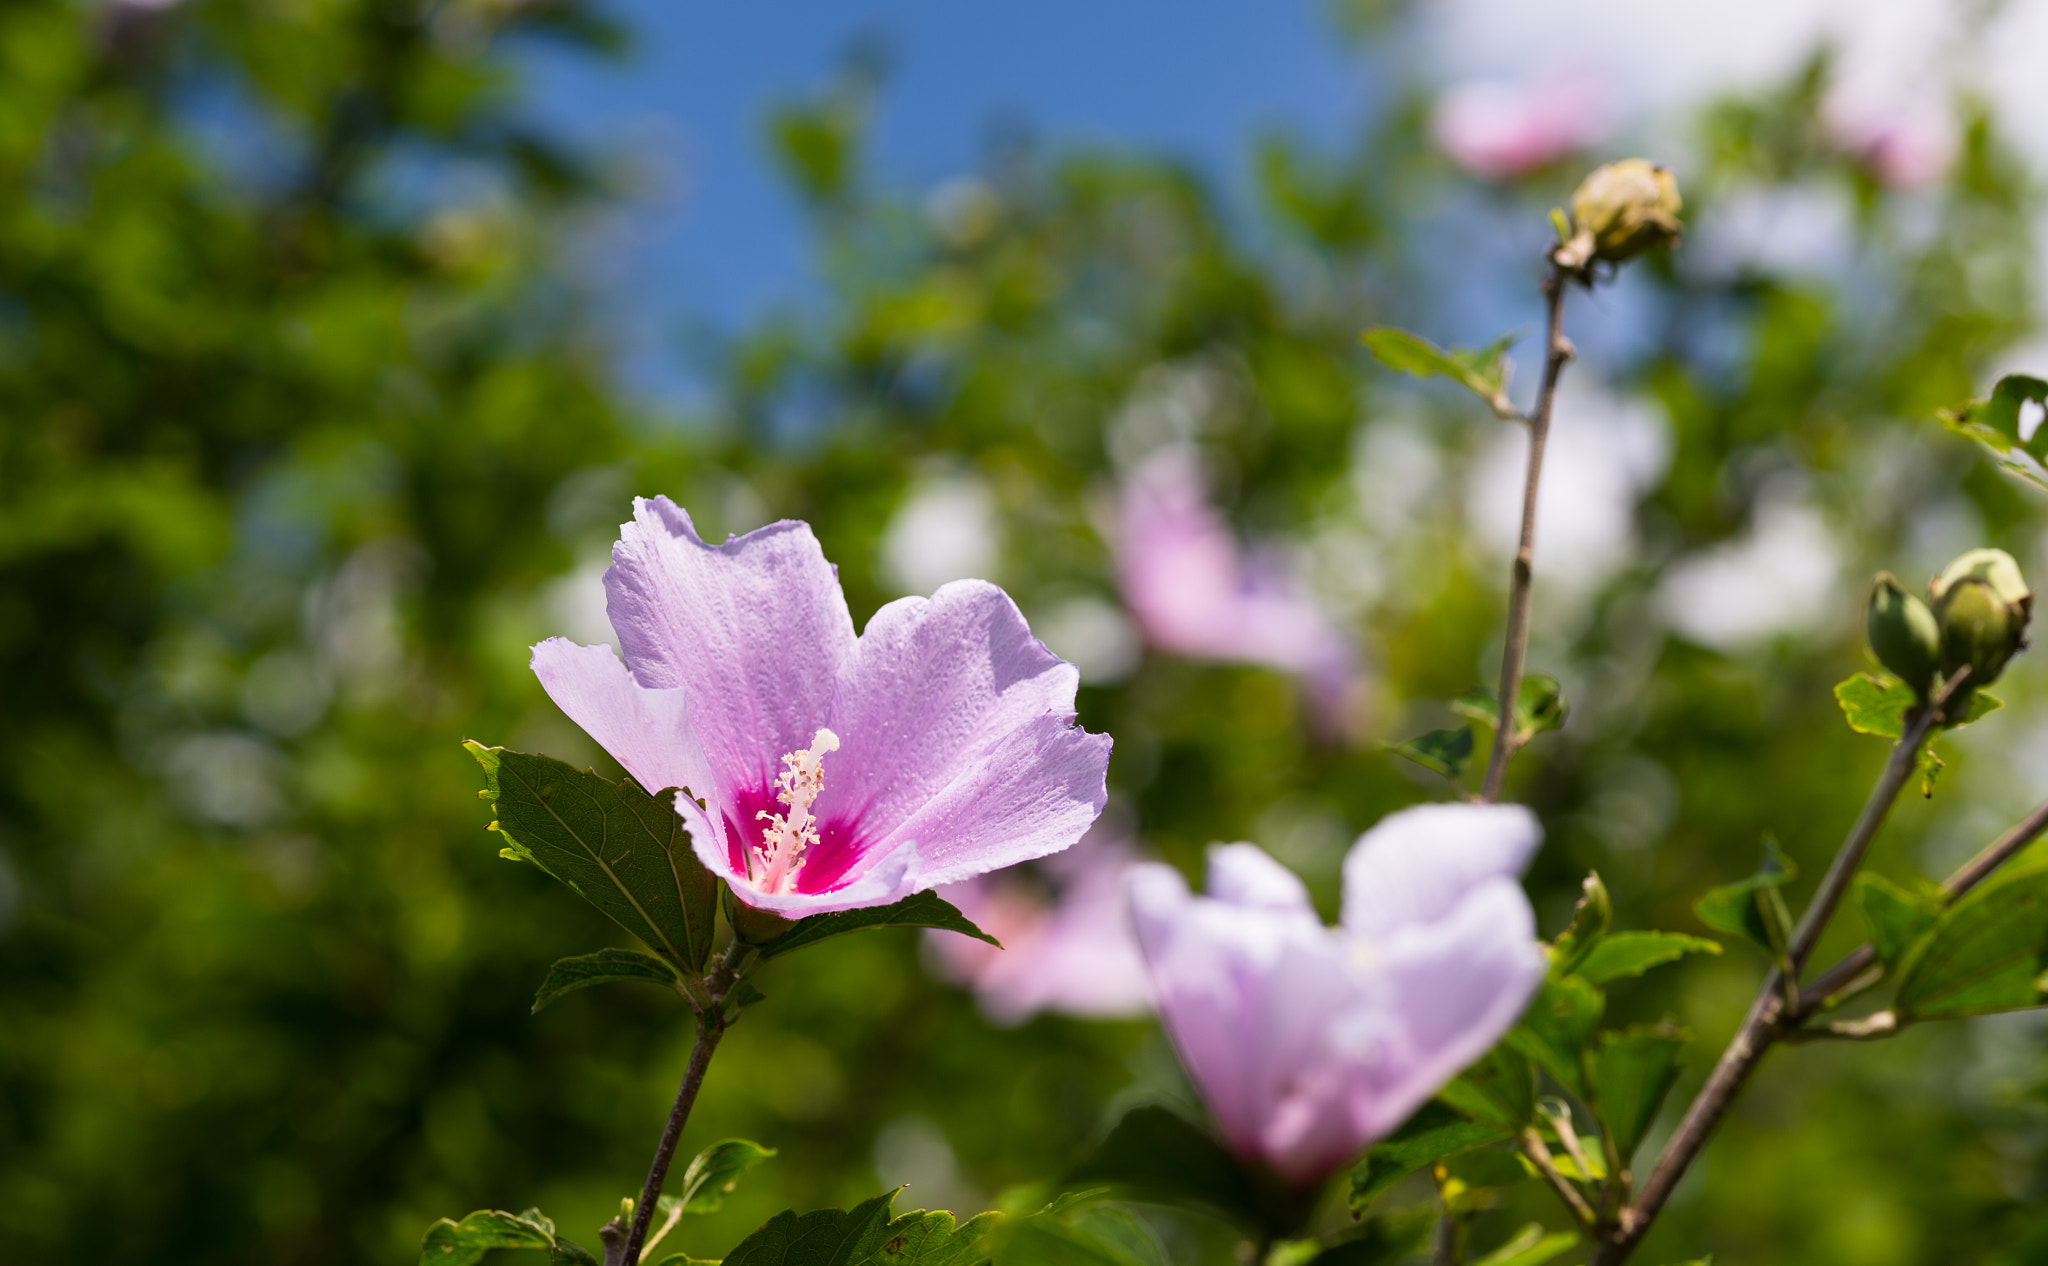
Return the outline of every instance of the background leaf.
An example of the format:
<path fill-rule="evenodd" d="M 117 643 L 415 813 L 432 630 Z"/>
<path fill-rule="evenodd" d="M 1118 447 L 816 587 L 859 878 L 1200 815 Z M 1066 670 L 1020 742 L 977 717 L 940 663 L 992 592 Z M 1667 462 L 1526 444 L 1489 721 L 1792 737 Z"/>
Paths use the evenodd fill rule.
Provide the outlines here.
<path fill-rule="evenodd" d="M 554 1223 L 534 1208 L 518 1214 L 489 1210 L 474 1211 L 459 1221 L 442 1219 L 431 1227 L 422 1241 L 421 1266 L 474 1266 L 492 1249 L 543 1249 L 549 1252 L 551 1262 L 573 1266 L 597 1266 L 596 1259 L 574 1243 L 556 1237 Z"/>
<path fill-rule="evenodd" d="M 1712 889 L 1695 901 L 1695 911 L 1707 926 L 1744 938 L 1765 949 L 1776 960 L 1785 954 L 1792 924 L 1780 888 L 1796 877 L 1796 869 L 1779 849 L 1775 839 L 1767 836 L 1764 841 L 1764 856 L 1758 870 L 1746 880 Z"/>
<path fill-rule="evenodd" d="M 1880 960 L 1888 966 L 1896 964 L 1941 915 L 1942 901 L 1938 895 L 1904 888 L 1872 872 L 1865 871 L 1857 875 L 1852 891 L 1856 906 L 1871 930 L 1872 943 Z"/>
<path fill-rule="evenodd" d="M 1547 979 L 1507 1040 L 1568 1089 L 1583 1098 L 1591 1097 L 1584 1067 L 1584 1055 L 1605 1006 L 1604 994 L 1577 975 Z"/>
<path fill-rule="evenodd" d="M 1513 1133 L 1534 1120 L 1536 1102 L 1534 1069 L 1528 1057 L 1504 1041 L 1454 1079 L 1438 1094 L 1440 1100 L 1473 1119 L 1493 1123 Z"/>
<path fill-rule="evenodd" d="M 1668 1024 L 1633 1028 L 1624 1032 L 1604 1034 L 1593 1060 L 1594 1105 L 1602 1125 L 1607 1129 L 1624 1166 L 1630 1159 L 1653 1121 L 1681 1068 L 1680 1057 L 1691 1036 Z"/>
<path fill-rule="evenodd" d="M 1900 968 L 1893 1008 L 1904 1019 L 1945 1018 L 2030 1008 L 2042 1004 L 2048 980 L 2048 868 L 2010 875 L 1978 888 L 1944 911 Z"/>
<path fill-rule="evenodd" d="M 1420 736 L 1389 745 L 1388 750 L 1455 782 L 1461 781 L 1470 761 L 1474 747 L 1474 735 L 1468 726 L 1455 729 L 1431 731 Z"/>
<path fill-rule="evenodd" d="M 682 1178 L 679 1197 L 687 1214 L 707 1214 L 718 1211 L 723 1205 L 724 1197 L 732 1193 L 746 1172 L 763 1161 L 777 1155 L 777 1151 L 745 1139 L 721 1140 L 693 1157 Z"/>
<path fill-rule="evenodd" d="M 1549 969 L 1551 976 L 1561 976 L 1575 972 L 1606 936 L 1612 921 L 1612 900 L 1598 873 L 1590 873 L 1582 884 L 1581 896 L 1574 910 L 1572 921 L 1555 941 Z"/>
<path fill-rule="evenodd" d="M 1362 1213 L 1375 1197 L 1412 1173 L 1469 1150 L 1511 1138 L 1514 1132 L 1494 1123 L 1472 1120 L 1443 1104 L 1434 1101 L 1426 1105 L 1399 1130 L 1370 1149 L 1362 1162 L 1351 1171 L 1349 1203 L 1354 1215 Z"/>
<path fill-rule="evenodd" d="M 1515 416 L 1504 395 L 1509 369 L 1504 353 L 1513 340 L 1511 335 L 1483 348 L 1471 349 L 1461 348 L 1443 349 L 1414 334 L 1390 327 L 1374 327 L 1361 334 L 1361 341 L 1375 357 L 1390 368 L 1419 377 L 1441 376 L 1465 387 L 1505 418 Z"/>
<path fill-rule="evenodd" d="M 1473 1262 L 1473 1266 L 1541 1266 L 1577 1246 L 1580 1236 L 1574 1231 L 1545 1232 L 1541 1224 L 1530 1224 L 1501 1246 Z"/>
<path fill-rule="evenodd" d="M 1718 954 L 1722 952 L 1718 942 L 1681 933 L 1657 931 L 1627 931 L 1610 934 L 1593 947 L 1576 970 L 1576 974 L 1598 987 L 1617 979 L 1638 976 L 1644 972 L 1692 953 Z"/>

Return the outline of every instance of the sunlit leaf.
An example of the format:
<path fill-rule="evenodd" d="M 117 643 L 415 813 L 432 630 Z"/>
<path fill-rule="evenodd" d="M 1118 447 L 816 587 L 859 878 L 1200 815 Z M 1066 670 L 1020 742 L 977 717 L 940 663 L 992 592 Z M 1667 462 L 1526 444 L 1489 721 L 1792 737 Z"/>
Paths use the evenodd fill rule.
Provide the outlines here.
<path fill-rule="evenodd" d="M 1572 921 L 1555 941 L 1549 969 L 1551 976 L 1561 976 L 1575 972 L 1606 936 L 1612 919 L 1612 903 L 1608 891 L 1596 871 L 1582 881 L 1582 895 L 1575 908 Z"/>
<path fill-rule="evenodd" d="M 1604 985 L 1616 979 L 1638 976 L 1651 969 L 1693 953 L 1720 954 L 1722 948 L 1717 942 L 1681 933 L 1654 931 L 1627 931 L 1609 934 L 1591 950 L 1576 970 L 1576 974 L 1595 985 Z"/>
<path fill-rule="evenodd" d="M 542 1249 L 550 1253 L 550 1261 L 558 1266 L 598 1266 L 595 1258 L 584 1249 L 556 1235 L 553 1222 L 535 1208 L 516 1214 L 491 1210 L 475 1211 L 458 1221 L 443 1218 L 431 1227 L 422 1241 L 421 1266 L 473 1266 L 493 1249 Z"/>
<path fill-rule="evenodd" d="M 1529 1224 L 1503 1245 L 1473 1262 L 1473 1266 L 1541 1266 L 1575 1247 L 1579 1241 L 1578 1233 L 1569 1230 L 1547 1233 L 1540 1224 Z"/>
<path fill-rule="evenodd" d="M 745 1139 L 734 1138 L 717 1142 L 693 1158 L 683 1175 L 679 1197 L 686 1214 L 707 1214 L 720 1210 L 725 1196 L 733 1192 L 746 1172 L 763 1161 L 778 1154 L 776 1150 Z"/>
<path fill-rule="evenodd" d="M 2048 1001 L 2048 868 L 2008 875 L 1968 894 L 1943 912 L 1901 963 L 1893 1008 L 1904 1019 L 1944 1018 L 2030 1008 Z"/>
<path fill-rule="evenodd" d="M 1504 393 L 1511 367 L 1504 354 L 1515 338 L 1509 335 L 1484 348 L 1441 348 L 1414 334 L 1390 327 L 1374 327 L 1361 334 L 1361 342 L 1387 367 L 1419 377 L 1444 377 L 1468 389 L 1504 419 L 1518 416 Z"/>
<path fill-rule="evenodd" d="M 1498 1125 L 1470 1119 L 1440 1103 L 1432 1102 L 1416 1113 L 1399 1131 L 1373 1146 L 1351 1175 L 1349 1203 L 1354 1213 L 1361 1213 L 1375 1197 L 1408 1175 L 1469 1150 L 1513 1137 L 1513 1132 Z"/>
<path fill-rule="evenodd" d="M 1855 904 L 1871 930 L 1872 943 L 1880 960 L 1888 965 L 1897 963 L 1934 924 L 1941 913 L 1942 903 L 1938 895 L 1902 887 L 1874 873 L 1864 872 L 1857 876 L 1853 890 Z"/>
<path fill-rule="evenodd" d="M 1601 1123 L 1605 1127 L 1625 1165 L 1652 1123 L 1680 1070 L 1680 1056 L 1690 1036 L 1667 1024 L 1604 1034 L 1592 1061 L 1594 1104 Z"/>
<path fill-rule="evenodd" d="M 2000 379 L 1988 400 L 1971 401 L 1957 408 L 1940 410 L 1937 416 L 1950 431 L 1973 439 L 1987 448 L 2003 467 L 2048 489 L 2048 425 L 2038 425 L 2030 436 L 2021 438 L 2022 407 L 2030 402 L 2038 406 L 2048 403 L 2048 381 L 2031 376 L 2014 374 Z"/>

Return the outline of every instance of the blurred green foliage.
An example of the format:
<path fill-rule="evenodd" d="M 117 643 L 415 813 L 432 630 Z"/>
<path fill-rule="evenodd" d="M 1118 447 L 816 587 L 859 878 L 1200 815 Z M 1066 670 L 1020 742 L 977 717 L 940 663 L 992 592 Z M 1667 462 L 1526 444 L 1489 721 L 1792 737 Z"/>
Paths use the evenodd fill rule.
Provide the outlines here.
<path fill-rule="evenodd" d="M 1426 149 L 1420 99 L 1397 96 L 1338 153 L 1274 136 L 1258 152 L 1259 214 L 1236 214 L 1194 173 L 1145 155 L 996 148 L 981 171 L 929 194 L 874 188 L 861 151 L 875 79 L 867 69 L 775 112 L 768 132 L 813 214 L 826 299 L 688 348 L 707 399 L 680 419 L 624 395 L 567 248 L 618 193 L 603 157 L 571 153 L 517 122 L 516 40 L 564 41 L 603 56 L 624 36 L 576 3 L 206 0 L 168 9 L 19 0 L 0 9 L 0 1025 L 0 1237 L 10 1261 L 409 1262 L 438 1216 L 537 1205 L 585 1243 L 642 1174 L 690 1039 L 682 1007 L 654 990 L 588 990 L 528 1014 L 549 962 L 622 939 L 538 872 L 498 860 L 465 737 L 616 769 L 552 709 L 525 668 L 526 646 L 566 627 L 634 493 L 668 492 L 717 533 L 788 515 L 813 522 L 861 620 L 900 589 L 882 560 L 892 515 L 932 480 L 970 479 L 991 497 L 1002 535 L 994 572 L 1030 615 L 1116 603 L 1106 528 L 1124 450 L 1164 432 L 1198 441 L 1240 530 L 1301 541 L 1376 679 L 1370 734 L 1349 745 L 1315 740 L 1293 685 L 1269 672 L 1152 656 L 1083 686 L 1083 723 L 1116 735 L 1113 794 L 1151 847 L 1192 868 L 1209 840 L 1254 838 L 1305 874 L 1330 905 L 1343 846 L 1380 814 L 1445 790 L 1369 742 L 1422 733 L 1494 672 L 1506 566 L 1471 536 L 1460 482 L 1502 433 L 1471 399 L 1376 367 L 1357 334 L 1384 322 L 1471 344 L 1533 317 L 1545 211 L 1577 178 L 1560 167 L 1511 188 L 1477 187 Z M 1883 749 L 1843 728 L 1829 686 L 1858 663 L 1856 576 L 1997 543 L 2043 575 L 2040 505 L 1930 419 L 1974 394 L 2035 319 L 2037 187 L 1980 113 L 1939 189 L 1895 192 L 1825 142 L 1821 63 L 1779 93 L 1713 109 L 1679 165 L 1691 223 L 1757 195 L 1831 199 L 1848 208 L 1834 270 L 1762 252 L 1730 263 L 1641 262 L 1611 301 L 1575 373 L 1652 400 L 1668 422 L 1672 461 L 1632 514 L 1641 547 L 1588 593 L 1547 587 L 1539 542 L 1535 668 L 1564 681 L 1571 720 L 1523 754 L 1512 785 L 1550 829 L 1530 885 L 1548 935 L 1564 926 L 1586 869 L 1608 876 L 1620 927 L 1699 931 L 1692 899 L 1747 873 L 1766 830 L 1815 875 L 1859 806 Z M 1045 1018 L 1005 1032 L 923 971 L 914 935 L 891 930 L 776 964 L 713 1068 L 683 1150 L 742 1134 L 781 1152 L 671 1247 L 716 1256 L 781 1208 L 848 1207 L 899 1181 L 966 1217 L 1007 1187 L 1063 1171 L 1133 1102 L 1184 1093 L 1151 1027 Z M 2023 1016 L 1919 1028 L 1886 1045 L 1791 1050 L 1772 1059 L 1646 1247 L 1644 1259 L 2032 1262 L 2048 1249 L 2040 1028 Z M 1672 632 L 1665 577 L 1747 534 L 1788 487 L 1826 523 L 1850 581 L 1809 632 L 1716 649 Z M 2021 658 L 1935 801 L 1902 807 L 1873 864 L 1902 882 L 1966 856 L 2041 789 L 2042 669 Z M 1613 982 L 1610 1021 L 1682 1020 L 1709 1050 L 1731 1031 L 1761 968 L 1733 953 Z M 1173 1261 L 1231 1259 L 1218 1225 L 1161 1219 Z M 1533 1189 L 1477 1224 L 1482 1248 L 1553 1212 Z M 1389 451 L 1419 463 L 1393 521 L 1374 516 Z"/>

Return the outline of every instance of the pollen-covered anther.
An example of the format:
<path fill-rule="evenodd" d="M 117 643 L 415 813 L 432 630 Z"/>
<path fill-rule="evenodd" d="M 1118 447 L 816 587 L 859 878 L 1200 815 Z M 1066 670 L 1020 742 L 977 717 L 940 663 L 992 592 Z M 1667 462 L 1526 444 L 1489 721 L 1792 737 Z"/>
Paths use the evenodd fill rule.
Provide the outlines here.
<path fill-rule="evenodd" d="M 783 772 L 777 777 L 777 799 L 787 808 L 782 815 L 761 809 L 756 818 L 767 821 L 763 844 L 751 850 L 748 876 L 758 890 L 770 895 L 784 891 L 800 868 L 807 848 L 818 841 L 817 821 L 810 811 L 822 790 L 822 757 L 839 748 L 839 739 L 829 728 L 816 731 L 810 748 L 783 755 Z"/>

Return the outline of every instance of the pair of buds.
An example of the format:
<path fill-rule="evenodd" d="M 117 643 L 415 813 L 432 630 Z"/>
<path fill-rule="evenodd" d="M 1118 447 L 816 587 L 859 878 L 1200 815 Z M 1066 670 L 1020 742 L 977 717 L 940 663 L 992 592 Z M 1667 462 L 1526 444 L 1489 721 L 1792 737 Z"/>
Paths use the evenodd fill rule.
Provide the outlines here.
<path fill-rule="evenodd" d="M 1976 549 L 1960 556 L 1929 584 L 1927 601 L 1908 591 L 1888 572 L 1878 573 L 1867 607 L 1866 630 L 1871 649 L 1883 666 L 1907 684 L 1923 702 L 1937 683 L 1966 665 L 1970 670 L 1944 709 L 1950 716 L 1960 715 L 1973 690 L 1993 682 L 2013 655 L 2024 648 L 2033 598 L 2013 557 L 1998 549 Z"/>

